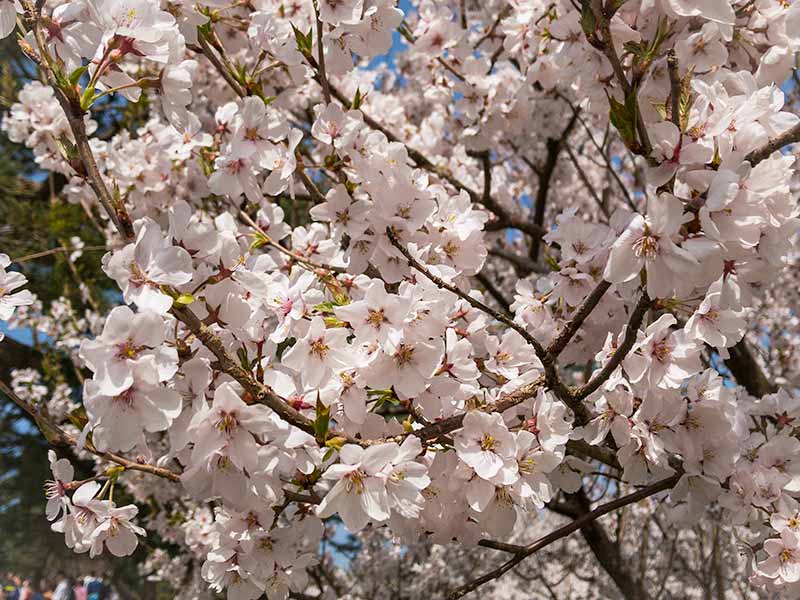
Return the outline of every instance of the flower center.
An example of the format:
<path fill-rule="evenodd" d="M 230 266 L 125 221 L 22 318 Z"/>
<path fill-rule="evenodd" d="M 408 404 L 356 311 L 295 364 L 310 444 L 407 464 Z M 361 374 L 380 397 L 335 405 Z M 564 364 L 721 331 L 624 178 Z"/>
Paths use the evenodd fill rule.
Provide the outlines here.
<path fill-rule="evenodd" d="M 216 421 L 215 426 L 221 433 L 229 437 L 234 434 L 238 426 L 238 421 L 235 414 L 224 411 L 220 411 L 218 420 Z"/>
<path fill-rule="evenodd" d="M 366 477 L 366 473 L 360 469 L 357 469 L 345 476 L 347 480 L 346 491 L 349 492 L 354 491 L 359 495 L 363 493 L 364 485 L 364 480 Z"/>
<path fill-rule="evenodd" d="M 123 404 L 129 408 L 133 406 L 134 402 L 134 391 L 133 387 L 132 387 L 113 397 L 113 402 Z"/>
<path fill-rule="evenodd" d="M 654 343 L 652 347 L 651 354 L 652 358 L 660 362 L 664 362 L 668 358 L 671 353 L 672 347 L 664 340 Z"/>
<path fill-rule="evenodd" d="M 395 353 L 395 360 L 399 366 L 403 366 L 411 363 L 413 356 L 414 348 L 403 343 L 401 343 L 398 347 Z"/>
<path fill-rule="evenodd" d="M 388 322 L 388 320 L 386 319 L 383 308 L 376 310 L 370 309 L 366 320 L 369 325 L 376 329 L 380 329 L 383 323 Z"/>
<path fill-rule="evenodd" d="M 536 464 L 536 460 L 532 457 L 529 456 L 519 462 L 518 467 L 520 472 L 524 474 L 531 474 L 535 472 Z"/>
<path fill-rule="evenodd" d="M 321 359 L 325 358 L 329 350 L 329 346 L 325 343 L 324 338 L 317 338 L 310 343 L 310 349 L 311 353 L 317 356 Z"/>
<path fill-rule="evenodd" d="M 484 434 L 483 438 L 481 439 L 480 446 L 482 450 L 487 451 L 492 451 L 496 449 L 499 445 L 498 441 L 495 437 L 490 434 Z"/>
<path fill-rule="evenodd" d="M 336 222 L 346 226 L 350 221 L 349 210 L 344 210 L 342 211 L 338 211 L 334 214 L 336 214 Z"/>
<path fill-rule="evenodd" d="M 64 486 L 62 482 L 57 480 L 49 480 L 45 482 L 44 488 L 45 492 L 45 497 L 49 499 L 61 497 L 65 495 L 65 490 Z"/>
<path fill-rule="evenodd" d="M 639 258 L 644 258 L 647 260 L 655 260 L 660 253 L 659 246 L 659 237 L 650 235 L 649 233 L 646 233 L 632 244 L 635 255 Z"/>
<path fill-rule="evenodd" d="M 497 487 L 495 493 L 495 499 L 498 503 L 503 504 L 510 506 L 514 503 L 512 498 L 507 488 L 505 487 Z"/>
<path fill-rule="evenodd" d="M 90 521 L 90 519 L 94 519 L 95 515 L 94 511 L 89 508 L 84 506 L 80 506 L 77 511 L 76 519 L 79 524 L 83 525 Z"/>
<path fill-rule="evenodd" d="M 146 275 L 142 269 L 135 262 L 131 262 L 130 267 L 131 274 L 129 279 L 130 283 L 136 287 L 141 287 L 149 284 L 149 282 Z"/>
<path fill-rule="evenodd" d="M 442 248 L 443 252 L 451 259 L 459 253 L 460 247 L 451 240 L 446 243 Z"/>
<path fill-rule="evenodd" d="M 135 346 L 132 339 L 129 339 L 124 342 L 117 345 L 117 352 L 116 357 L 121 360 L 134 360 L 145 348 L 145 346 Z"/>

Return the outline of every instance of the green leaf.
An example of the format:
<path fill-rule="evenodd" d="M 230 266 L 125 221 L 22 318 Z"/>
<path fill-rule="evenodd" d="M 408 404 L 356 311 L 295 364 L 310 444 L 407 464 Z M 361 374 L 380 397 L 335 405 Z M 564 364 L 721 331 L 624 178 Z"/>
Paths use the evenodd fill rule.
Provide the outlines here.
<path fill-rule="evenodd" d="M 597 19 L 591 6 L 590 0 L 583 0 L 582 2 L 580 23 L 584 33 L 588 39 L 594 37 L 597 25 Z"/>
<path fill-rule="evenodd" d="M 666 38 L 669 31 L 667 19 L 660 19 L 657 28 L 654 38 L 648 46 L 648 57 L 652 60 L 659 50 L 661 45 Z"/>
<path fill-rule="evenodd" d="M 241 85 L 246 86 L 247 80 L 247 64 L 238 64 L 234 66 L 234 72 L 233 74 L 236 79 Z"/>
<path fill-rule="evenodd" d="M 339 451 L 346 442 L 348 440 L 342 436 L 336 436 L 329 439 L 325 441 L 325 446 L 333 450 Z"/>
<path fill-rule="evenodd" d="M 358 110 L 362 106 L 363 96 L 361 95 L 360 88 L 358 88 L 351 103 L 351 109 Z"/>
<path fill-rule="evenodd" d="M 81 430 L 85 427 L 88 422 L 88 416 L 84 406 L 80 406 L 68 414 L 68 418 L 71 423 L 76 427 Z"/>
<path fill-rule="evenodd" d="M 276 350 L 276 356 L 279 361 L 282 357 L 286 350 L 292 347 L 296 342 L 296 338 L 290 337 L 285 340 L 279 343 Z"/>
<path fill-rule="evenodd" d="M 330 420 L 330 408 L 326 406 L 321 402 L 319 393 L 318 391 L 316 406 L 316 418 L 314 422 L 314 427 L 315 437 L 318 443 L 324 444 L 328 435 Z"/>
<path fill-rule="evenodd" d="M 57 65 L 53 65 L 51 69 L 57 86 L 58 87 L 64 90 L 66 90 L 70 85 L 69 79 L 65 75 L 61 69 Z"/>
<path fill-rule="evenodd" d="M 644 60 L 647 52 L 647 47 L 644 42 L 627 41 L 623 45 L 626 52 L 634 56 L 638 60 Z"/>
<path fill-rule="evenodd" d="M 334 316 L 324 316 L 323 319 L 327 328 L 338 328 L 345 327 L 346 323 Z"/>
<path fill-rule="evenodd" d="M 309 30 L 308 34 L 303 34 L 293 23 L 292 26 L 297 44 L 298 49 L 301 53 L 305 54 L 309 54 L 311 51 L 313 46 L 312 29 Z"/>
<path fill-rule="evenodd" d="M 183 307 L 192 304 L 195 300 L 194 295 L 186 293 L 182 293 L 175 298 L 173 302 L 174 306 Z"/>
<path fill-rule="evenodd" d="M 79 80 L 88 69 L 88 65 L 84 65 L 76 69 L 70 74 L 69 81 L 73 86 L 78 84 Z"/>
<path fill-rule="evenodd" d="M 249 248 L 250 252 L 260 248 L 269 243 L 269 238 L 264 235 L 263 233 L 259 232 L 254 232 L 254 240 L 251 244 Z"/>
<path fill-rule="evenodd" d="M 333 302 L 328 301 L 324 302 L 318 304 L 314 306 L 314 309 L 319 312 L 325 314 L 334 314 L 333 308 L 335 306 Z"/>
<path fill-rule="evenodd" d="M 58 149 L 63 158 L 67 161 L 70 162 L 78 157 L 77 148 L 73 142 L 63 135 L 62 137 L 56 139 L 55 142 Z"/>
<path fill-rule="evenodd" d="M 106 470 L 105 475 L 115 481 L 118 479 L 119 475 L 125 471 L 125 466 L 119 466 L 110 467 Z"/>
<path fill-rule="evenodd" d="M 250 361 L 245 348 L 241 347 L 237 350 L 237 356 L 239 359 L 241 366 L 246 370 L 250 371 Z"/>
<path fill-rule="evenodd" d="M 545 262 L 550 268 L 552 272 L 557 272 L 561 270 L 561 266 L 553 255 L 548 252 L 545 252 L 544 257 Z"/>
<path fill-rule="evenodd" d="M 212 24 L 210 19 L 198 27 L 197 26 L 198 37 L 206 38 L 211 35 L 212 31 Z"/>
<path fill-rule="evenodd" d="M 610 95 L 608 97 L 610 108 L 610 120 L 619 133 L 627 147 L 632 150 L 636 150 L 638 146 L 636 131 L 637 111 L 637 106 L 636 101 L 637 91 L 634 87 L 627 96 L 624 104 L 618 101 Z"/>
<path fill-rule="evenodd" d="M 84 91 L 81 97 L 80 102 L 80 106 L 83 111 L 86 112 L 90 109 L 93 103 L 95 98 L 94 89 L 91 87 L 87 87 Z"/>

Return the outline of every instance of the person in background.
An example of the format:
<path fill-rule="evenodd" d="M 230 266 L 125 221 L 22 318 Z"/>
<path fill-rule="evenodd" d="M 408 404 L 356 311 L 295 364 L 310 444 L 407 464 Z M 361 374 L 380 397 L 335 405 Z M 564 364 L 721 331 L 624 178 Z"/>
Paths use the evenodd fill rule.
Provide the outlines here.
<path fill-rule="evenodd" d="M 39 597 L 43 600 L 51 600 L 53 587 L 52 579 L 48 578 L 43 578 L 39 580 L 38 588 L 37 586 L 36 590 L 38 591 Z"/>
<path fill-rule="evenodd" d="M 104 583 L 100 577 L 97 575 L 87 578 L 86 584 L 87 600 L 108 600 L 108 588 Z"/>
<path fill-rule="evenodd" d="M 60 573 L 57 578 L 58 582 L 52 596 L 52 600 L 75 600 L 75 596 L 71 579 L 62 573 Z"/>
<path fill-rule="evenodd" d="M 4 586 L 5 600 L 19 600 L 21 581 L 18 576 L 8 572 L 6 584 Z"/>
<path fill-rule="evenodd" d="M 31 600 L 46 600 L 45 596 L 43 595 L 42 590 L 47 589 L 44 587 L 45 581 L 41 585 L 37 585 L 32 582 L 31 587 L 32 593 Z"/>
<path fill-rule="evenodd" d="M 34 590 L 31 581 L 27 579 L 23 581 L 21 588 L 19 590 L 18 600 L 34 600 Z"/>
<path fill-rule="evenodd" d="M 87 600 L 87 593 L 86 588 L 84 582 L 81 578 L 78 578 L 75 583 L 73 590 L 74 596 L 74 600 Z"/>

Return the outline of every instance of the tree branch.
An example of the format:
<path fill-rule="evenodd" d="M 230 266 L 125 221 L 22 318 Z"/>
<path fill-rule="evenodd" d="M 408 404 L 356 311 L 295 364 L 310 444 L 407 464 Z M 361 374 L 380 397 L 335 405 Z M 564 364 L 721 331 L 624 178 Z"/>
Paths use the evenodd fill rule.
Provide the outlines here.
<path fill-rule="evenodd" d="M 637 338 L 638 332 L 647 311 L 653 303 L 644 291 L 633 311 L 627 325 L 623 341 L 603 368 L 585 384 L 576 390 L 572 390 L 571 394 L 574 399 L 581 400 L 585 398 L 601 386 L 614 372 L 631 350 Z"/>
<path fill-rule="evenodd" d="M 539 341 L 534 338 L 526 329 L 504 314 L 492 308 L 463 292 L 455 286 L 446 282 L 432 273 L 411 255 L 407 248 L 402 245 L 391 229 L 387 227 L 387 235 L 392 244 L 398 249 L 408 261 L 409 265 L 418 271 L 440 288 L 449 291 L 478 309 L 520 334 L 523 338 L 533 349 L 543 366 L 548 387 L 555 391 L 557 395 L 567 395 L 568 391 L 560 380 L 555 362 Z M 585 419 L 589 420 L 588 412 L 580 403 L 569 406 L 580 420 Z"/>
<path fill-rule="evenodd" d="M 612 542 L 605 530 L 595 519 L 583 524 L 580 529 L 583 536 L 598 562 L 614 581 L 625 600 L 646 600 L 649 596 L 641 581 L 637 580 L 631 573 L 627 566 L 625 559 L 621 554 L 620 547 Z M 567 502 L 548 505 L 550 509 L 557 513 L 574 518 L 578 518 L 582 515 L 591 512 L 591 503 L 582 487 L 577 493 L 567 495 Z"/>
<path fill-rule="evenodd" d="M 100 173 L 90 146 L 83 119 L 83 109 L 71 102 L 57 84 L 46 51 L 46 43 L 42 32 L 39 18 L 33 13 L 33 24 L 39 50 L 43 57 L 43 66 L 50 82 L 65 111 L 80 154 L 81 161 L 86 171 L 86 177 L 123 238 L 129 243 L 135 241 L 132 224 L 121 202 L 114 199 Z M 235 379 L 252 397 L 254 401 L 266 405 L 291 424 L 314 436 L 314 429 L 312 421 L 290 406 L 267 386 L 256 380 L 253 374 L 242 368 L 228 353 L 221 339 L 217 336 L 187 307 L 175 306 L 170 310 L 216 357 L 221 369 Z M 30 6 L 30 0 L 25 1 Z"/>
<path fill-rule="evenodd" d="M 775 152 L 788 145 L 800 142 L 800 122 L 795 126 L 771 140 L 761 148 L 755 150 L 748 154 L 745 158 L 753 166 L 755 166 L 770 156 Z"/>
<path fill-rule="evenodd" d="M 511 559 L 496 569 L 485 574 L 452 591 L 448 596 L 448 600 L 456 600 L 477 589 L 486 583 L 500 577 L 530 556 L 545 547 L 567 536 L 597 519 L 620 508 L 639 501 L 673 487 L 680 478 L 681 474 L 675 474 L 633 493 L 604 504 L 576 519 L 572 522 L 556 530 L 525 548 Z"/>
<path fill-rule="evenodd" d="M 561 353 L 589 315 L 594 309 L 611 286 L 610 282 L 601 280 L 578 308 L 570 321 L 564 327 L 559 334 L 550 344 L 547 349 L 547 353 L 555 359 Z"/>
<path fill-rule="evenodd" d="M 753 355 L 745 338 L 729 349 L 729 358 L 725 360 L 725 364 L 738 383 L 744 387 L 750 395 L 759 398 L 765 395 L 777 392 L 778 388 L 767 377 Z"/>
<path fill-rule="evenodd" d="M 541 171 L 535 202 L 532 225 L 543 228 L 547 200 L 551 183 L 557 164 L 559 155 L 577 121 L 579 112 L 576 111 L 559 138 L 549 138 L 546 143 L 547 153 L 545 164 Z M 536 262 L 539 255 L 541 244 L 541 238 L 533 238 L 529 252 L 530 259 Z"/>
<path fill-rule="evenodd" d="M 0 391 L 6 395 L 32 418 L 49 443 L 56 446 L 60 445 L 78 447 L 78 440 L 52 422 L 46 412 L 19 397 L 6 383 L 0 380 Z M 180 481 L 180 475 L 168 469 L 145 463 L 127 459 L 114 453 L 97 451 L 90 443 L 86 443 L 82 448 L 104 460 L 123 466 L 128 470 L 138 471 L 158 476 L 174 482 Z"/>

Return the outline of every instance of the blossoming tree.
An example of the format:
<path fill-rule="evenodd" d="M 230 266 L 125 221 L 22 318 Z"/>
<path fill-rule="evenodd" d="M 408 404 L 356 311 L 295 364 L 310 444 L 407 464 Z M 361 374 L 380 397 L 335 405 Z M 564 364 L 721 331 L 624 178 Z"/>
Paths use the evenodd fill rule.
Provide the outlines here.
<path fill-rule="evenodd" d="M 661 597 L 666 581 L 626 566 L 620 513 L 631 511 L 642 536 L 688 530 L 700 541 L 713 523 L 716 555 L 724 557 L 753 594 L 800 595 L 800 400 L 796 300 L 798 211 L 792 143 L 800 141 L 791 80 L 800 43 L 800 5 L 779 0 L 424 0 L 412 6 L 387 0 L 0 0 L 0 36 L 13 35 L 38 70 L 2 121 L 7 137 L 30 148 L 38 168 L 66 178 L 54 201 L 80 205 L 107 243 L 101 267 L 120 295 L 110 312 L 84 287 L 83 306 L 38 303 L 11 257 L 0 256 L 0 320 L 41 331 L 74 367 L 76 382 L 49 389 L 29 370 L 0 386 L 35 422 L 53 446 L 46 516 L 75 552 L 129 556 L 148 534 L 170 543 L 173 551 L 154 550 L 148 564 L 186 599 L 224 591 L 231 599 L 377 596 L 320 579 L 315 557 L 335 521 L 378 553 L 388 542 L 446 563 L 429 544 L 449 545 L 457 558 L 480 546 L 482 559 L 455 577 L 439 568 L 425 592 L 456 600 L 534 559 L 542 561 L 548 546 L 580 530 L 587 544 L 571 551 L 590 553 L 623 598 Z M 147 101 L 144 125 L 95 136 L 100 113 Z M 94 477 L 77 480 L 69 457 L 94 460 Z M 61 247 L 71 261 L 86 260 L 78 238 Z M 534 522 L 555 524 L 528 540 Z M 597 519 L 617 513 L 617 532 Z M 721 579 L 708 588 L 727 598 Z"/>

